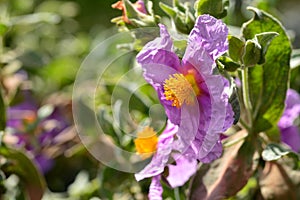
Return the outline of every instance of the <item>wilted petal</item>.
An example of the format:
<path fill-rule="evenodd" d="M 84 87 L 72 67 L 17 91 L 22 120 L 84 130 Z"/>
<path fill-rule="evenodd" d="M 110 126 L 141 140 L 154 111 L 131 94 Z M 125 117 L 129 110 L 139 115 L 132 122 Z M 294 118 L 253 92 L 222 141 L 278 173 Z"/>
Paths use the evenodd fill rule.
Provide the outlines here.
<path fill-rule="evenodd" d="M 148 197 L 149 197 L 149 200 L 162 200 L 162 195 L 163 189 L 160 182 L 160 175 L 153 177 L 150 185 Z"/>
<path fill-rule="evenodd" d="M 168 122 L 167 126 L 164 131 L 159 137 L 158 145 L 157 150 L 153 157 L 151 161 L 143 170 L 136 174 L 135 175 L 136 180 L 139 181 L 145 178 L 153 177 L 158 175 L 162 173 L 168 161 L 172 150 L 174 138 L 174 134 L 178 131 L 178 127 L 173 124 L 169 121 Z"/>
<path fill-rule="evenodd" d="M 168 183 L 174 188 L 174 187 L 178 187 L 184 185 L 189 179 L 192 175 L 194 175 L 197 170 L 197 161 L 196 159 L 192 159 L 187 157 L 176 154 L 174 158 L 175 158 L 176 162 L 176 165 L 168 165 L 169 170 L 169 174 L 167 178 Z"/>

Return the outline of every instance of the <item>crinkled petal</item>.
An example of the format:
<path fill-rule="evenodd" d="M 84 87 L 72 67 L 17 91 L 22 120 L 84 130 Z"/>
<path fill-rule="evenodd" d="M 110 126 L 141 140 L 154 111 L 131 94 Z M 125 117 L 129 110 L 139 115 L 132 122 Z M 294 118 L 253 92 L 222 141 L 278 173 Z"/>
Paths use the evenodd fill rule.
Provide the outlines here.
<path fill-rule="evenodd" d="M 149 192 L 148 194 L 149 200 L 162 200 L 162 196 L 163 190 L 162 186 L 160 182 L 160 175 L 153 177 L 149 188 Z"/>
<path fill-rule="evenodd" d="M 163 65 L 177 69 L 180 65 L 180 61 L 176 54 L 173 51 L 173 43 L 169 34 L 165 26 L 161 24 L 159 24 L 160 30 L 160 37 L 159 37 L 152 41 L 146 44 L 142 50 L 139 53 L 136 58 L 137 58 L 137 62 L 142 65 L 149 64 L 153 63 L 154 64 L 159 64 Z"/>
<path fill-rule="evenodd" d="M 219 142 L 220 138 L 220 134 L 223 132 L 225 123 L 229 123 L 226 121 L 227 113 L 227 109 L 228 103 L 223 101 L 222 97 L 224 89 L 224 84 L 222 76 L 218 75 L 204 75 L 203 78 L 206 84 L 208 90 L 209 98 L 209 102 L 207 99 L 208 97 L 204 98 L 204 102 L 200 95 L 199 101 L 201 106 L 201 110 L 205 110 L 206 111 L 201 113 L 204 118 L 205 122 L 205 126 L 200 128 L 204 131 L 199 131 L 199 134 L 197 134 L 197 138 L 201 139 L 201 146 L 199 146 L 198 157 L 199 160 L 203 160 L 207 157 L 209 153 L 216 150 L 221 152 L 214 152 L 215 155 L 221 155 L 222 149 L 220 148 L 214 149 L 215 145 Z"/>
<path fill-rule="evenodd" d="M 215 18 L 209 15 L 202 15 L 198 17 L 198 18 L 193 29 L 192 30 L 189 36 L 188 47 L 189 49 L 189 45 L 192 45 L 197 44 L 197 45 L 202 47 L 206 50 L 209 55 L 211 55 L 214 60 L 228 50 L 228 40 L 227 42 L 228 29 L 227 27 L 222 21 Z"/>
<path fill-rule="evenodd" d="M 181 110 L 181 120 L 178 132 L 178 140 L 174 144 L 179 151 L 185 155 L 192 155 L 191 150 L 193 150 L 196 157 L 198 160 L 206 162 L 210 162 L 222 155 L 222 146 L 220 142 L 220 134 L 226 129 L 230 127 L 233 123 L 233 112 L 230 104 L 226 101 L 228 101 L 224 96 L 224 84 L 223 77 L 219 75 L 201 75 L 203 80 L 201 84 L 199 84 L 201 92 L 200 96 L 198 98 L 198 103 L 196 107 L 184 105 Z"/>
<path fill-rule="evenodd" d="M 201 46 L 196 43 L 192 42 L 194 43 L 189 43 L 186 49 L 184 56 L 182 60 L 183 65 L 185 69 L 181 69 L 183 70 L 193 68 L 197 70 L 199 72 L 200 70 L 202 74 L 212 74 L 213 68 L 215 65 L 214 66 L 214 61 L 205 49 Z"/>
<path fill-rule="evenodd" d="M 214 60 L 228 49 L 228 44 L 227 40 L 228 30 L 226 26 L 223 22 L 208 15 L 203 15 L 198 18 L 194 28 L 193 29 L 190 34 L 187 48 L 183 60 L 183 66 L 188 70 L 192 68 L 196 69 L 202 81 L 197 83 L 201 93 L 198 99 L 200 107 L 200 121 L 198 124 L 197 132 L 195 140 L 192 142 L 191 147 L 195 152 L 199 160 L 204 160 L 207 162 L 211 161 L 221 155 L 222 149 L 220 145 L 220 134 L 230 127 L 234 121 L 233 116 L 233 112 L 231 106 L 228 102 L 228 94 L 226 97 L 225 88 L 225 84 L 222 75 L 213 75 L 213 69 L 215 65 Z M 183 134 L 179 136 L 183 138 Z"/>
<path fill-rule="evenodd" d="M 158 175 L 162 173 L 169 159 L 172 150 L 174 138 L 174 133 L 175 135 L 178 130 L 177 126 L 173 124 L 168 120 L 167 126 L 164 131 L 159 137 L 158 145 L 157 150 L 153 157 L 151 161 L 143 170 L 136 174 L 135 175 L 136 180 L 139 181 L 145 178 L 153 177 Z"/>
<path fill-rule="evenodd" d="M 174 188 L 174 187 L 178 187 L 183 185 L 189 180 L 192 175 L 194 175 L 197 170 L 197 161 L 196 159 L 192 159 L 181 155 L 176 154 L 175 159 L 176 161 L 176 165 L 168 165 L 169 170 L 169 174 L 167 178 L 168 183 Z"/>

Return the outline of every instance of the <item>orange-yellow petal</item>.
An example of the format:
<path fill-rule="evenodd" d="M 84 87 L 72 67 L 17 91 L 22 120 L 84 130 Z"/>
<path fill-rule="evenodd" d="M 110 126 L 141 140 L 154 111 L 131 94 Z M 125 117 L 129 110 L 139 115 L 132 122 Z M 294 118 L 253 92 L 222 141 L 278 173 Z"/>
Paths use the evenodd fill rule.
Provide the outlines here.
<path fill-rule="evenodd" d="M 153 153 L 156 151 L 158 140 L 158 138 L 155 131 L 150 127 L 145 127 L 142 131 L 137 134 L 137 139 L 134 140 L 135 145 L 137 153 L 140 154 L 143 158 L 148 157 Z"/>

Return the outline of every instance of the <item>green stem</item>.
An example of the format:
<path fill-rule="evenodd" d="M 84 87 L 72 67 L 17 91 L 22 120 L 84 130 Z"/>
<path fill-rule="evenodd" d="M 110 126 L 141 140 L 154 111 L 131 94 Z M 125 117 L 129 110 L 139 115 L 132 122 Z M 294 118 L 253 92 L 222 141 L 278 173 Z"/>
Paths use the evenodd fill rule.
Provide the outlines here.
<path fill-rule="evenodd" d="M 247 114 L 247 115 L 249 122 L 250 128 L 252 128 L 252 121 L 253 123 L 252 116 L 252 107 L 250 97 L 249 91 L 248 78 L 248 69 L 247 67 L 243 67 L 242 74 L 242 83 L 243 99 Z"/>
<path fill-rule="evenodd" d="M 249 133 L 251 129 L 246 123 L 247 122 L 244 122 L 240 117 L 239 122 L 243 128 L 247 130 L 248 134 Z"/>
<path fill-rule="evenodd" d="M 181 199 L 180 196 L 178 187 L 176 187 L 175 189 L 174 187 L 174 192 L 175 200 L 180 200 Z"/>
<path fill-rule="evenodd" d="M 226 148 L 227 148 L 236 144 L 248 137 L 248 134 L 247 134 L 243 136 L 234 140 L 223 144 L 223 147 Z"/>

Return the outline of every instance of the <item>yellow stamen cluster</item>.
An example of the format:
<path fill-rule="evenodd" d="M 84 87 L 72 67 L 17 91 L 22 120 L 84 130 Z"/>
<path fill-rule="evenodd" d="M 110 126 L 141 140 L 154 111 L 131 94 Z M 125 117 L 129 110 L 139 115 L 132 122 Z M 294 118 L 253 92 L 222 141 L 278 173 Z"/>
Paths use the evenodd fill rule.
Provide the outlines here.
<path fill-rule="evenodd" d="M 157 148 L 158 138 L 155 131 L 150 127 L 145 127 L 142 131 L 137 133 L 137 139 L 134 140 L 135 146 L 138 154 L 141 154 L 142 157 L 145 158 L 149 157 L 152 153 L 156 151 Z"/>
<path fill-rule="evenodd" d="M 192 105 L 194 104 L 195 96 L 200 93 L 200 91 L 197 85 L 193 75 L 189 76 L 187 74 L 187 77 L 182 74 L 177 73 L 179 74 L 176 74 L 170 75 L 169 79 L 165 80 L 164 85 L 164 93 L 166 100 L 168 100 L 172 101 L 172 106 L 176 106 L 177 108 L 181 107 L 184 102 L 188 105 Z M 195 87 L 196 89 L 193 88 Z"/>

